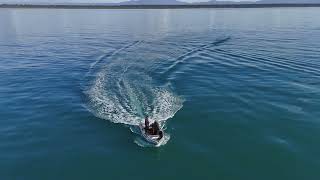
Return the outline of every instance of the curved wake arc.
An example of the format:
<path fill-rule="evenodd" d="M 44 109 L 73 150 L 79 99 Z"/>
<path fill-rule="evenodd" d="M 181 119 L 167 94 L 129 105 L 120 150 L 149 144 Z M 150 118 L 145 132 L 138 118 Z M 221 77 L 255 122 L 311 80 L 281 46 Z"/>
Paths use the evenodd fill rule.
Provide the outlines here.
<path fill-rule="evenodd" d="M 135 41 L 111 53 L 101 57 L 94 63 L 91 65 L 88 77 L 93 78 L 88 80 L 88 85 L 83 89 L 86 96 L 88 109 L 96 116 L 102 119 L 108 120 L 114 123 L 120 123 L 132 126 L 135 126 L 142 122 L 145 116 L 149 116 L 151 120 L 156 120 L 162 124 L 165 124 L 166 120 L 171 118 L 182 108 L 184 100 L 180 97 L 173 93 L 169 86 L 155 86 L 154 79 L 144 70 L 146 66 L 152 66 L 154 62 L 138 58 L 133 53 L 143 51 L 138 48 L 142 43 L 142 41 Z M 167 140 L 169 140 L 170 136 L 166 136 Z M 104 60 L 108 58 L 108 62 Z"/>
<path fill-rule="evenodd" d="M 200 45 L 202 46 L 193 49 L 178 57 L 174 59 L 172 64 L 163 72 L 162 71 L 162 76 L 166 77 L 170 75 L 168 74 L 171 74 L 171 72 L 175 71 L 178 65 L 183 63 L 189 57 L 196 53 L 198 53 L 209 48 L 220 45 L 230 40 L 231 38 L 232 37 L 228 37 L 226 38 L 222 38 L 224 39 L 217 40 L 208 44 Z M 171 60 L 170 62 L 172 62 Z"/>

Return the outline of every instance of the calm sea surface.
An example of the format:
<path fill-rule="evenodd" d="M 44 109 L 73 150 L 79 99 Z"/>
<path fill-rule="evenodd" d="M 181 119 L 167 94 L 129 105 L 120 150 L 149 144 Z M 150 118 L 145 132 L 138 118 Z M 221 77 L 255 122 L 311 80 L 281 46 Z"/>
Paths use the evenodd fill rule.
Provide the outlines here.
<path fill-rule="evenodd" d="M 199 9 L 177 10 L 93 10 L 35 9 L 0 9 L 0 180 L 106 179 L 110 180 L 123 179 L 162 179 L 273 180 L 320 180 L 320 8 L 271 8 L 267 9 Z M 132 130 L 146 115 L 161 122 L 166 128 L 166 141 L 159 147 L 151 147 Z"/>

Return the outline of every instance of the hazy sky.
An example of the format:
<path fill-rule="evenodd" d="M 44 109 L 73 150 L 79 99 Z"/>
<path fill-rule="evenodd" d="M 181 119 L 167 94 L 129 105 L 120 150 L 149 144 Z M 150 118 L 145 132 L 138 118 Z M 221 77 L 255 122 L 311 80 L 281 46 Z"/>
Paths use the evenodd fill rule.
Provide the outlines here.
<path fill-rule="evenodd" d="M 106 3 L 119 2 L 128 1 L 126 0 L 0 0 L 0 4 L 2 2 L 20 2 L 24 3 L 35 2 L 52 2 L 50 3 L 59 2 L 67 2 L 72 3 L 70 2 L 77 3 L 75 2 L 82 3 L 91 3 L 89 2 L 96 3 Z M 180 0 L 178 1 L 187 2 L 205 2 L 210 0 Z M 256 1 L 254 0 L 216 0 L 219 1 Z"/>

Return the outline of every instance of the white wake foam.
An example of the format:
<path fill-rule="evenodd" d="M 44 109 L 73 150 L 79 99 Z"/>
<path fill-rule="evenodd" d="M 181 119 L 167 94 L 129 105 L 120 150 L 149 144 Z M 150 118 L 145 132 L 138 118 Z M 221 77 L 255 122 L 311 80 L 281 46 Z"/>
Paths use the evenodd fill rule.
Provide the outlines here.
<path fill-rule="evenodd" d="M 183 105 L 183 99 L 172 92 L 172 90 L 167 86 L 161 85 L 157 86 L 154 84 L 160 84 L 149 76 L 147 70 L 154 66 L 155 61 L 151 61 L 144 58 L 144 54 L 140 53 L 141 57 L 138 57 L 139 52 L 143 50 L 136 51 L 132 50 L 142 42 L 138 42 L 132 43 L 116 51 L 108 56 L 102 56 L 107 59 L 100 58 L 92 65 L 88 74 L 88 84 L 85 86 L 84 91 L 86 95 L 88 109 L 97 117 L 116 123 L 120 123 L 128 125 L 132 127 L 138 125 L 144 120 L 145 116 L 149 116 L 150 119 L 159 121 L 161 126 L 165 126 L 167 120 L 173 117 L 177 111 L 181 109 Z M 166 144 L 170 138 L 169 134 L 165 133 L 165 140 L 159 146 Z M 140 146 L 147 146 L 136 138 L 135 142 Z M 134 53 L 134 56 L 129 53 Z"/>
<path fill-rule="evenodd" d="M 121 48 L 121 51 L 114 52 L 105 63 L 101 63 L 101 59 L 99 59 L 99 64 L 100 68 L 94 68 L 96 72 L 91 72 L 90 77 L 94 77 L 85 89 L 88 100 L 87 104 L 90 111 L 98 117 L 116 123 L 121 123 L 129 125 L 137 125 L 147 116 L 154 120 L 164 123 L 167 119 L 172 118 L 177 111 L 182 108 L 183 101 L 182 98 L 174 94 L 169 87 L 157 87 L 155 86 L 152 78 L 145 71 L 146 66 L 152 66 L 153 61 L 144 61 L 142 58 L 132 59 L 132 54 L 126 54 L 125 48 Z M 128 48 L 133 48 L 133 46 L 128 46 Z M 137 46 L 138 42 L 133 45 Z M 130 52 L 135 52 L 131 50 Z"/>
<path fill-rule="evenodd" d="M 148 84 L 135 84 L 138 83 L 146 83 L 144 82 L 137 82 L 133 80 L 122 79 L 118 81 L 115 81 L 109 78 L 107 73 L 99 72 L 91 88 L 87 92 L 89 101 L 88 103 L 90 111 L 100 118 L 108 120 L 115 123 L 121 123 L 131 125 L 138 125 L 143 120 L 145 116 L 149 116 L 151 120 L 156 120 L 163 123 L 168 119 L 173 117 L 178 110 L 182 108 L 183 100 L 174 94 L 169 89 L 154 87 Z"/>

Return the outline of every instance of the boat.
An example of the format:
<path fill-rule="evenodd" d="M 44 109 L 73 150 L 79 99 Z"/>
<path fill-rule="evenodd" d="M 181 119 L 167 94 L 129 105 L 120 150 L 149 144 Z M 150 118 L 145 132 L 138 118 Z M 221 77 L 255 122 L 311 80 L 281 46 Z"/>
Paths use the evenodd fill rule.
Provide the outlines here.
<path fill-rule="evenodd" d="M 161 144 L 162 140 L 163 142 L 164 136 L 164 134 L 160 139 L 160 135 L 153 135 L 146 133 L 145 128 L 145 126 L 142 122 L 140 125 L 139 123 L 139 127 L 141 134 L 141 136 L 148 142 L 154 145 L 158 145 Z M 162 132 L 163 134 L 163 130 L 159 130 Z"/>

